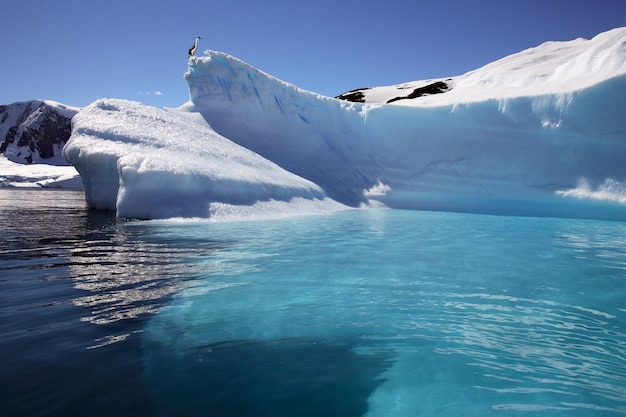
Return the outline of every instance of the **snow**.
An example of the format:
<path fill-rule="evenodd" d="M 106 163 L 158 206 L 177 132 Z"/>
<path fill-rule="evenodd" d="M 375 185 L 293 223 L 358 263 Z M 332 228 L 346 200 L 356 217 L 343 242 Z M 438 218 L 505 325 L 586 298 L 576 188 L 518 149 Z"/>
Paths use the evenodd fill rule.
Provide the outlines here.
<path fill-rule="evenodd" d="M 215 133 L 198 113 L 163 110 L 124 100 L 102 99 L 83 109 L 74 119 L 71 139 L 64 149 L 64 155 L 70 163 L 76 166 L 82 177 L 88 205 L 95 208 L 115 210 L 120 217 L 148 219 L 179 217 L 210 217 L 213 213 L 231 217 L 237 215 L 238 208 L 262 203 L 259 212 L 267 210 L 267 202 L 274 201 L 276 205 L 296 199 L 308 199 L 312 211 L 321 206 L 326 211 L 343 207 L 326 198 L 323 191 L 313 183 L 290 173 L 273 163 Z"/>
<path fill-rule="evenodd" d="M 89 206 L 115 210 L 119 216 L 142 218 L 193 217 L 252 217 L 259 212 L 270 213 L 275 202 L 281 215 L 301 212 L 307 204 L 313 212 L 349 207 L 385 206 L 406 209 L 425 209 L 521 215 L 546 215 L 625 219 L 626 158 L 626 28 L 619 28 L 586 40 L 547 43 L 510 56 L 460 76 L 365 90 L 366 104 L 342 101 L 299 89 L 222 52 L 206 51 L 204 56 L 191 58 L 185 78 L 189 85 L 190 101 L 178 109 L 161 110 L 122 100 L 98 100 L 75 116 L 72 136 L 63 153 L 81 174 Z M 442 93 L 381 104 L 433 81 L 444 81 L 452 87 Z"/>
<path fill-rule="evenodd" d="M 59 113 L 63 114 L 66 118 L 71 118 L 82 109 L 79 107 L 69 105 L 52 100 L 43 100 L 43 102 L 51 106 L 56 108 Z"/>
<path fill-rule="evenodd" d="M 617 202 L 622 204 L 626 204 L 626 184 L 608 178 L 604 183 L 599 185 L 594 189 L 587 178 L 581 178 L 575 188 L 557 191 L 557 194 L 567 197 L 575 197 L 581 199 L 591 199 Z"/>
<path fill-rule="evenodd" d="M 451 92 L 443 94 L 432 95 L 415 100 L 398 102 L 397 104 L 420 106 L 437 106 L 482 101 L 492 99 L 500 100 L 526 96 L 561 95 L 581 90 L 626 73 L 626 28 L 618 28 L 601 34 L 590 40 L 580 38 L 572 41 L 560 42 L 550 41 L 536 47 L 508 56 L 461 76 L 372 88 L 365 91 L 365 101 L 371 103 L 383 103 L 398 95 L 407 95 L 402 90 L 421 87 L 434 82 L 441 81 L 452 84 Z"/>
<path fill-rule="evenodd" d="M 22 164 L 13 162 L 9 160 L 4 156 L 0 156 L 0 187 L 29 188 L 61 188 L 65 189 L 78 190 L 82 189 L 82 184 L 78 173 L 73 166 L 60 166 L 45 164 Z"/>

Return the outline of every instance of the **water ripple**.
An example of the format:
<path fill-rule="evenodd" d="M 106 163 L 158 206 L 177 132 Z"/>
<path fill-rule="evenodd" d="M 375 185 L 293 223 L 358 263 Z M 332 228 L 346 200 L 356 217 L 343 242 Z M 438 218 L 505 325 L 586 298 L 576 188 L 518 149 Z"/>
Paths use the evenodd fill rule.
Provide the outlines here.
<path fill-rule="evenodd" d="M 475 388 L 501 393 L 536 396 L 542 394 L 553 402 L 548 406 L 553 409 L 561 409 L 563 405 L 574 406 L 569 397 L 576 395 L 591 400 L 585 407 L 590 408 L 604 400 L 623 402 L 626 397 L 626 334 L 619 330 L 621 326 L 614 315 L 585 307 L 564 305 L 551 301 L 485 294 L 453 294 L 442 296 L 444 311 L 421 328 L 435 335 L 434 339 L 444 343 L 433 350 L 440 355 L 459 355 L 470 358 L 468 365 L 482 370 L 484 379 Z M 498 409 L 521 410 L 530 411 L 528 402 L 520 405 L 508 404 L 494 405 Z M 624 409 L 612 407 L 611 412 L 624 412 Z"/>
<path fill-rule="evenodd" d="M 13 198 L 1 200 L 0 205 L 6 225 L 0 224 L 4 229 L 19 230 L 19 235 L 7 235 L 0 249 L 0 272 L 6 275 L 17 274 L 24 282 L 28 276 L 23 273 L 31 270 L 33 279 L 66 280 L 68 276 L 73 287 L 79 291 L 72 301 L 72 305 L 85 309 L 81 321 L 97 324 L 110 324 L 122 320 L 134 319 L 155 313 L 169 296 L 206 271 L 207 266 L 194 262 L 226 247 L 227 243 L 204 239 L 179 238 L 175 233 L 157 237 L 159 227 L 149 224 L 130 223 L 116 218 L 112 213 L 84 209 L 82 193 L 34 191 L 19 190 L 12 193 Z M 109 335 L 109 341 L 125 340 L 121 335 Z"/>

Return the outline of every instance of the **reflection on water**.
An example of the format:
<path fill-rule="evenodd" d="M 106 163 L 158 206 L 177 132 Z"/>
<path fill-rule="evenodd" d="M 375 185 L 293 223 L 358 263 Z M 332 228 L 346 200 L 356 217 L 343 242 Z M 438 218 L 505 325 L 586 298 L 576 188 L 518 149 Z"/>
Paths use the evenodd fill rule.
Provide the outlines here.
<path fill-rule="evenodd" d="M 142 369 L 140 350 L 142 326 L 148 316 L 156 311 L 176 289 L 195 279 L 200 272 L 189 259 L 206 256 L 225 245 L 208 239 L 180 241 L 177 237 L 158 237 L 160 229 L 149 223 L 134 223 L 116 219 L 113 213 L 86 209 L 82 192 L 47 190 L 18 190 L 0 189 L 0 388 L 0 407 L 2 416 L 134 415 L 154 415 L 152 400 L 145 393 L 140 380 Z"/>
<path fill-rule="evenodd" d="M 208 239 L 194 241 L 171 238 L 160 238 L 156 241 L 149 241 L 149 235 L 145 229 L 153 226 L 131 225 L 118 222 L 113 225 L 104 224 L 105 234 L 98 215 L 89 215 L 87 219 L 87 230 L 95 231 L 81 239 L 88 242 L 88 247 L 78 246 L 68 247 L 69 269 L 75 288 L 85 290 L 87 295 L 74 299 L 74 305 L 90 308 L 91 314 L 82 319 L 97 324 L 111 323 L 118 320 L 134 318 L 146 313 L 154 313 L 166 296 L 174 292 L 186 281 L 192 279 L 202 272 L 190 259 L 205 257 L 224 246 Z"/>
<path fill-rule="evenodd" d="M 70 278 L 74 288 L 82 290 L 72 301 L 75 306 L 84 307 L 82 320 L 96 324 L 108 324 L 124 319 L 133 319 L 147 313 L 154 313 L 168 295 L 173 293 L 186 281 L 193 279 L 203 272 L 189 259 L 199 259 L 223 248 L 224 244 L 206 239 L 186 239 L 159 236 L 153 225 L 126 222 L 118 219 L 110 212 L 85 209 L 82 193 L 48 191 L 2 190 L 2 194 L 11 194 L 0 199 L 0 209 L 3 213 L 1 230 L 19 230 L 17 235 L 5 235 L 3 244 L 0 248 L 0 258 L 4 275 L 15 274 L 18 279 L 24 270 L 34 271 L 31 278 L 46 280 Z"/>
<path fill-rule="evenodd" d="M 584 228 L 578 227 L 574 227 L 567 231 L 561 234 L 560 239 L 563 245 L 570 248 L 575 252 L 578 259 L 585 260 L 600 260 L 603 267 L 614 268 L 626 271 L 626 259 L 620 249 L 626 247 L 626 226 L 622 223 L 614 223 L 611 228 L 602 227 L 598 226 L 596 231 L 592 226 L 588 225 Z"/>

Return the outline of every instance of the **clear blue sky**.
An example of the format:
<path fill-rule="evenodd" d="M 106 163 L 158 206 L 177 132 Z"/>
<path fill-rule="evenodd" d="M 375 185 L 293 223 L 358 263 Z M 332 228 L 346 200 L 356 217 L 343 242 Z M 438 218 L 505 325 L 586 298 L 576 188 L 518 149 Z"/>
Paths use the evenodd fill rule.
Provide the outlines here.
<path fill-rule="evenodd" d="M 0 104 L 33 99 L 49 99 L 76 106 L 84 106 L 101 97 L 125 98 L 160 107 L 177 107 L 188 100 L 188 89 L 183 77 L 187 65 L 187 51 L 197 34 L 202 37 L 198 55 L 206 49 L 220 50 L 235 56 L 262 70 L 305 89 L 331 96 L 359 87 L 395 84 L 407 81 L 459 75 L 505 56 L 550 40 L 568 40 L 580 37 L 590 38 L 603 31 L 626 25 L 626 0 L 528 0 L 523 2 L 503 0 L 458 0 L 445 1 L 397 0 L 381 1 L 359 0 L 223 0 L 168 1 L 154 0 L 2 0 L 0 11 Z"/>

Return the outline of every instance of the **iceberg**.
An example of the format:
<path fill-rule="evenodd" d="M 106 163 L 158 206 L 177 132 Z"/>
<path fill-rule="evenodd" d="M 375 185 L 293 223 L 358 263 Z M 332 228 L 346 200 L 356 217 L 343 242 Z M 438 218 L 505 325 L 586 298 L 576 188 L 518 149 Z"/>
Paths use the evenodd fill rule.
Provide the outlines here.
<path fill-rule="evenodd" d="M 135 218 L 214 217 L 235 212 L 256 213 L 281 208 L 281 213 L 334 210 L 343 207 L 384 206 L 394 208 L 475 212 L 514 215 L 536 215 L 626 219 L 626 117 L 626 28 L 618 28 L 589 39 L 546 43 L 502 59 L 463 75 L 435 81 L 436 89 L 427 81 L 364 89 L 357 102 L 322 96 L 288 84 L 228 54 L 211 50 L 190 59 L 185 79 L 189 85 L 190 100 L 180 108 L 161 110 L 122 100 L 98 100 L 74 117 L 72 134 L 63 154 L 80 172 L 89 206 L 117 211 L 118 216 Z"/>
<path fill-rule="evenodd" d="M 71 139 L 63 151 L 65 158 L 77 168 L 83 182 L 87 204 L 93 208 L 115 210 L 120 217 L 147 219 L 178 217 L 210 217 L 212 213 L 233 213 L 226 207 L 254 205 L 259 202 L 277 202 L 308 201 L 312 204 L 295 204 L 301 208 L 315 208 L 318 203 L 326 210 L 343 206 L 327 199 L 322 189 L 311 182 L 288 172 L 275 164 L 215 133 L 197 113 L 163 110 L 124 100 L 101 99 L 82 110 L 74 119 Z"/>

